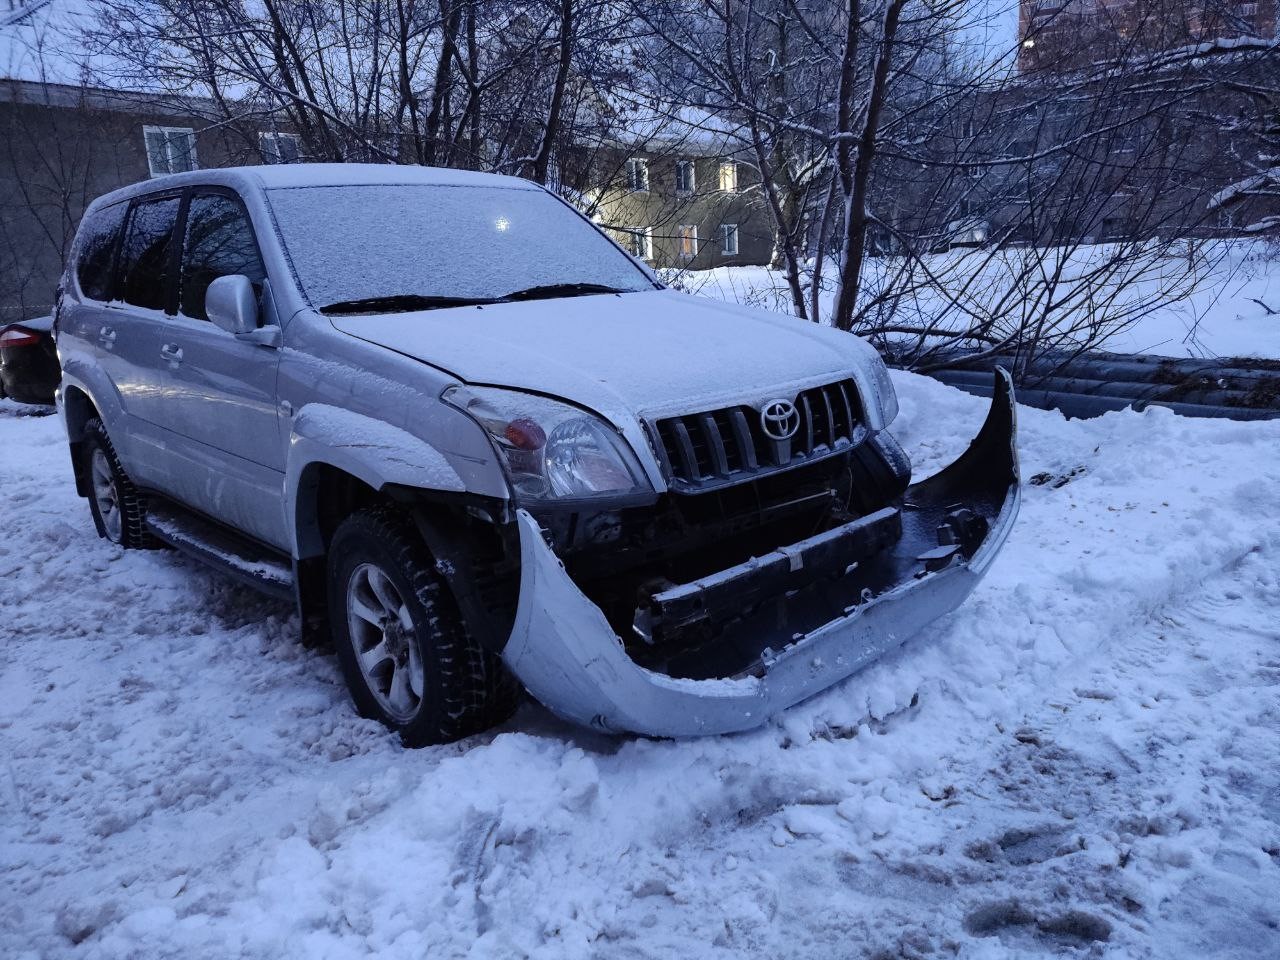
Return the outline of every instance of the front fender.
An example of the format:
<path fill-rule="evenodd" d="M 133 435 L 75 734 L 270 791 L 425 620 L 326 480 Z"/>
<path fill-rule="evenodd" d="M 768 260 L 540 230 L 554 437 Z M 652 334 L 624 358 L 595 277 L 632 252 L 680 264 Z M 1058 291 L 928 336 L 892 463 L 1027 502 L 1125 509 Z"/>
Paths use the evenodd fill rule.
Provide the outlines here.
<path fill-rule="evenodd" d="M 288 444 L 285 484 L 285 507 L 289 518 L 297 518 L 298 498 L 304 471 L 317 464 L 331 466 L 356 478 L 376 490 L 395 485 L 431 491 L 461 493 L 468 489 L 442 452 L 427 442 L 396 426 L 341 408 L 324 404 L 309 404 L 294 418 Z M 316 550 L 317 545 L 304 542 L 305 534 L 299 531 L 297 523 L 290 523 L 294 539 L 294 556 L 305 556 Z"/>

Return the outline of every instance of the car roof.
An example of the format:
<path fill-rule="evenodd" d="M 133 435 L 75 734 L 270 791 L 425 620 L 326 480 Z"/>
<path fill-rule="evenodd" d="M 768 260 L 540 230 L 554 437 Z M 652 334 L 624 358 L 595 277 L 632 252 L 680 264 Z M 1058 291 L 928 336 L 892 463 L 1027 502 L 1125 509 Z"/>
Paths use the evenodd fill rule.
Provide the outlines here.
<path fill-rule="evenodd" d="M 136 196 L 191 186 L 226 186 L 242 192 L 259 190 L 356 185 L 410 185 L 500 187 L 510 189 L 540 190 L 539 185 L 514 177 L 445 168 L 392 164 L 305 163 L 261 165 L 209 169 L 157 177 L 122 188 L 102 196 L 94 205 L 108 205 Z"/>

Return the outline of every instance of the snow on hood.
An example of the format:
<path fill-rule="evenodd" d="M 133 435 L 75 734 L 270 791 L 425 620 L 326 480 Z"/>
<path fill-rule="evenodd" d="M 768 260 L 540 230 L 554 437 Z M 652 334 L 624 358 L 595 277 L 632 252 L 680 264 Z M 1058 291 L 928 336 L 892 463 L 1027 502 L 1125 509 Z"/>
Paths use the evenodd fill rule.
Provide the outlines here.
<path fill-rule="evenodd" d="M 439 367 L 470 383 L 527 389 L 568 399 L 608 416 L 618 412 L 650 416 L 710 409 L 738 401 L 790 397 L 805 387 L 861 372 L 871 349 L 856 337 L 791 317 L 667 291 L 649 291 L 375 316 L 332 316 L 337 329 Z"/>

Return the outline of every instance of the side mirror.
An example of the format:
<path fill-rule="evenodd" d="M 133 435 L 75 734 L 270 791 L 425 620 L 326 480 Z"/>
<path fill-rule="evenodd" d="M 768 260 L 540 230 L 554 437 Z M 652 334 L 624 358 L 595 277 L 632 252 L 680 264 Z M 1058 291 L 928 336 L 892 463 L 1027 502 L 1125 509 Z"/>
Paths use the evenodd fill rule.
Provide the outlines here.
<path fill-rule="evenodd" d="M 260 316 L 258 303 L 251 280 L 245 275 L 230 275 L 217 278 L 207 288 L 205 299 L 205 308 L 209 321 L 237 337 L 258 330 Z"/>

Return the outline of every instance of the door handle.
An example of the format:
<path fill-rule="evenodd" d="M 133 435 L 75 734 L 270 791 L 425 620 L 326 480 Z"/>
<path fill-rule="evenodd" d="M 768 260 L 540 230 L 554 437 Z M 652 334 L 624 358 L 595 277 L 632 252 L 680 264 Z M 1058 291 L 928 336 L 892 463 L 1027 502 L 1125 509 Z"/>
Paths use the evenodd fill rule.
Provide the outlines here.
<path fill-rule="evenodd" d="M 183 356 L 183 351 L 175 345 L 171 344 L 166 344 L 161 347 L 160 353 L 163 359 L 171 363 L 176 364 L 181 363 Z"/>
<path fill-rule="evenodd" d="M 99 340 L 102 345 L 109 348 L 114 345 L 117 336 L 116 332 L 112 327 L 104 325 L 100 328 L 99 335 Z"/>

